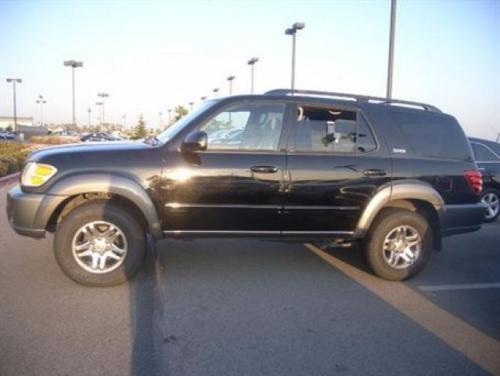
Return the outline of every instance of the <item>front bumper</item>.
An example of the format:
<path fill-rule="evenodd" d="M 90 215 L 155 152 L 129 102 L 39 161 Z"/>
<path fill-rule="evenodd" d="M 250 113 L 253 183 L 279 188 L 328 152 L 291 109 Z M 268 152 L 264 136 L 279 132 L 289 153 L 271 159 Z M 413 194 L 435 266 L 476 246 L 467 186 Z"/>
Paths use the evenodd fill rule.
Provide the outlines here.
<path fill-rule="evenodd" d="M 441 232 L 443 236 L 447 236 L 457 234 L 476 231 L 480 229 L 485 217 L 486 206 L 480 202 L 476 204 L 446 205 L 441 216 Z"/>
<path fill-rule="evenodd" d="M 30 193 L 23 192 L 18 184 L 7 193 L 7 215 L 10 225 L 18 234 L 36 238 L 42 238 L 45 236 L 47 224 L 56 207 L 65 199 L 65 196 L 60 196 L 44 194 Z"/>
<path fill-rule="evenodd" d="M 38 238 L 43 238 L 45 235 L 45 228 L 35 228 L 35 220 L 37 212 L 43 200 L 44 196 L 40 194 L 23 193 L 19 185 L 10 190 L 7 195 L 7 215 L 10 225 L 18 234 Z"/>

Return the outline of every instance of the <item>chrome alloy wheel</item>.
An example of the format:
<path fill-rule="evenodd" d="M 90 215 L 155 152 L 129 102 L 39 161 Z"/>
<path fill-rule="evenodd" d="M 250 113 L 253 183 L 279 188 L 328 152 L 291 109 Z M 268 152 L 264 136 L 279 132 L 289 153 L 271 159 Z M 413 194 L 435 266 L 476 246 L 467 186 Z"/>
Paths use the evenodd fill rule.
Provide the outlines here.
<path fill-rule="evenodd" d="M 384 240 L 383 247 L 383 256 L 388 265 L 396 269 L 403 269 L 408 267 L 414 263 L 418 258 L 420 254 L 422 245 L 421 237 L 417 230 L 411 226 L 406 225 L 402 225 L 391 230 Z"/>
<path fill-rule="evenodd" d="M 487 220 L 490 220 L 495 217 L 498 213 L 500 209 L 500 202 L 499 198 L 495 193 L 491 192 L 487 193 L 482 197 L 481 202 L 487 206 L 487 208 L 485 216 Z"/>
<path fill-rule="evenodd" d="M 86 224 L 79 229 L 75 234 L 72 241 L 72 253 L 74 258 L 78 265 L 88 272 L 95 274 L 102 274 L 110 272 L 119 267 L 124 261 L 126 257 L 128 248 L 126 238 L 122 231 L 115 225 L 105 221 L 95 221 Z"/>

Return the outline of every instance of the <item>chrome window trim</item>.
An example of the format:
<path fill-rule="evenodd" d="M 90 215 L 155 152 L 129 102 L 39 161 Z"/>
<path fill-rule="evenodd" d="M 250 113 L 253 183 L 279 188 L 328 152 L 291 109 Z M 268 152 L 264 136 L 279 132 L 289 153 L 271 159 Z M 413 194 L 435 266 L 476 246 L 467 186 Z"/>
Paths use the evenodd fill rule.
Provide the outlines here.
<path fill-rule="evenodd" d="M 238 204 L 207 204 L 199 203 L 201 204 L 183 203 L 170 202 L 165 204 L 165 207 L 172 209 L 197 208 L 216 208 L 241 209 L 269 209 L 282 210 L 280 209 L 289 210 L 358 210 L 361 209 L 357 206 L 326 206 L 310 205 L 312 206 L 304 205 L 260 205 Z"/>

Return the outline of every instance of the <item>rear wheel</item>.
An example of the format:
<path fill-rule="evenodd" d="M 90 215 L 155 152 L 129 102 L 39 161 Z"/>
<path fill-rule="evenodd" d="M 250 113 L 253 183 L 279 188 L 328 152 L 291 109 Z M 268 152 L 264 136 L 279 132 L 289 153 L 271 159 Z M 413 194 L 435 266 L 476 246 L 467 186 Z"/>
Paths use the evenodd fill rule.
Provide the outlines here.
<path fill-rule="evenodd" d="M 79 283 L 91 286 L 112 286 L 122 283 L 134 275 L 143 262 L 145 254 L 145 235 L 142 226 L 131 214 L 111 201 L 95 200 L 78 206 L 63 219 L 55 234 L 54 245 L 54 250 L 57 262 L 67 276 Z"/>
<path fill-rule="evenodd" d="M 500 213 L 500 194 L 497 190 L 493 189 L 487 189 L 482 192 L 481 197 L 481 202 L 487 206 L 484 221 L 487 222 L 491 222 L 495 221 L 498 217 Z"/>
<path fill-rule="evenodd" d="M 406 210 L 393 208 L 382 211 L 373 224 L 365 244 L 365 251 L 368 264 L 376 275 L 388 280 L 404 280 L 418 273 L 428 261 L 432 253 L 432 231 L 426 219 L 418 213 Z"/>

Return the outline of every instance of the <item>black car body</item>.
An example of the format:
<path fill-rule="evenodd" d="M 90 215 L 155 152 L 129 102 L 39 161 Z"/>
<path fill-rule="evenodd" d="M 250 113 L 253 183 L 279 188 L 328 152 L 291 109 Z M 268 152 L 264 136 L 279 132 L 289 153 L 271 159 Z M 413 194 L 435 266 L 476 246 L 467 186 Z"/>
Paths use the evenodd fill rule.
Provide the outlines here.
<path fill-rule="evenodd" d="M 173 237 L 258 237 L 305 240 L 329 238 L 348 242 L 376 238 L 374 229 L 384 225 L 382 219 L 397 212 L 412 213 L 429 225 L 430 248 L 439 249 L 442 236 L 479 230 L 484 214 L 484 206 L 479 203 L 480 177 L 465 135 L 456 120 L 430 105 L 332 93 L 302 92 L 291 93 L 282 90 L 269 92 L 265 95 L 237 96 L 210 101 L 165 131 L 156 142 L 67 146 L 35 152 L 29 162 L 52 166 L 58 171 L 38 188 L 22 185 L 10 190 L 8 197 L 8 213 L 12 227 L 20 234 L 41 238 L 48 231 L 56 231 L 67 214 L 81 203 L 95 198 L 113 200 L 129 210 L 154 238 Z M 218 141 L 210 145 L 210 133 L 229 128 L 242 129 L 246 129 L 240 143 Z M 392 280 L 406 278 L 412 273 L 388 275 L 376 273 Z"/>
<path fill-rule="evenodd" d="M 481 194 L 481 200 L 487 207 L 485 218 L 485 222 L 492 222 L 496 220 L 500 213 L 500 143 L 488 140 L 476 138 L 469 138 L 476 161 L 483 176 L 483 190 Z"/>

